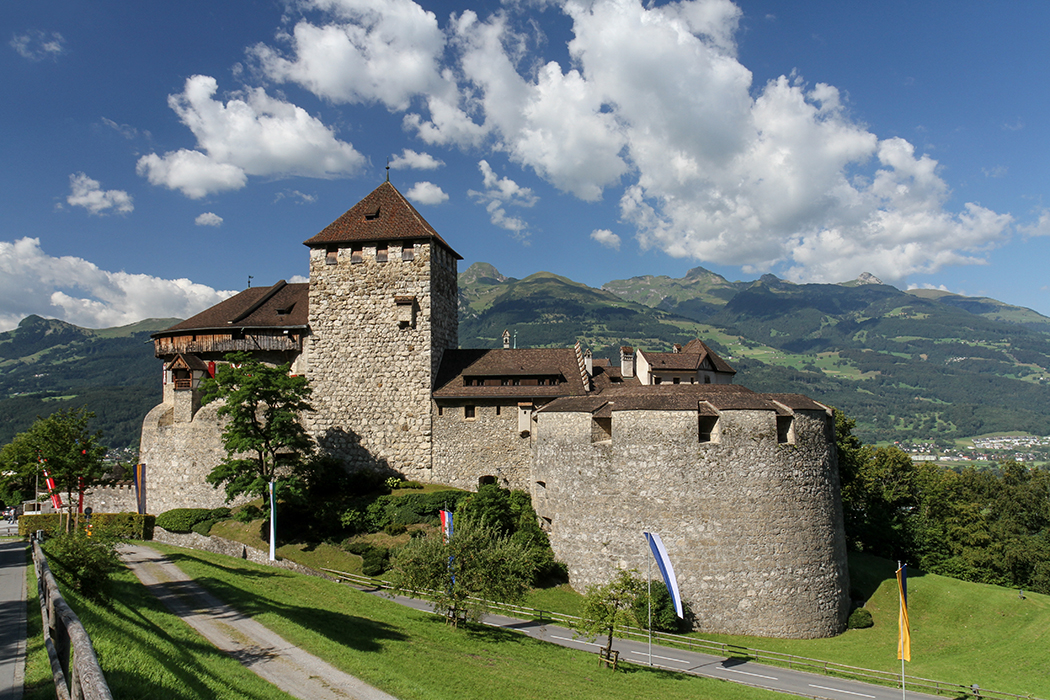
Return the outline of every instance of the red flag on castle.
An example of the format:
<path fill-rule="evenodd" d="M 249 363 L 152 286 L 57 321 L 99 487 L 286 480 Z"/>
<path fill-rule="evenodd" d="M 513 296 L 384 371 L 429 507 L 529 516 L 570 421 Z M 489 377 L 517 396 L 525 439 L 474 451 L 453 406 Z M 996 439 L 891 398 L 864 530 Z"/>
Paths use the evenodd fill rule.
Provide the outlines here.
<path fill-rule="evenodd" d="M 56 510 L 60 511 L 62 508 L 62 501 L 55 482 L 46 469 L 44 469 L 43 472 L 53 506 Z"/>

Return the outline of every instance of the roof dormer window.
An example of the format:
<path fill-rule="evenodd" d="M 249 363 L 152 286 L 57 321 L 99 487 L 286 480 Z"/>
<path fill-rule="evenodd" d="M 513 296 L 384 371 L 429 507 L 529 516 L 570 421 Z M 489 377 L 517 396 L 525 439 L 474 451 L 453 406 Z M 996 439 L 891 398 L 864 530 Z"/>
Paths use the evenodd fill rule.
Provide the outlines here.
<path fill-rule="evenodd" d="M 377 220 L 380 215 L 380 207 L 378 204 L 374 206 L 374 208 L 370 209 L 365 212 L 364 217 L 366 221 L 370 221 Z"/>

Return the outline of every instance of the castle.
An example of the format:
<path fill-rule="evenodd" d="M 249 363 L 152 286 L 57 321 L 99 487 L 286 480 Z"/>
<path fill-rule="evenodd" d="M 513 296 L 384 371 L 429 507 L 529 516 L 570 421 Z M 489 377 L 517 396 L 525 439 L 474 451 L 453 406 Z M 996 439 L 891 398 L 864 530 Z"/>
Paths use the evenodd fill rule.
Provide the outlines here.
<path fill-rule="evenodd" d="M 848 579 L 832 418 L 829 408 L 799 394 L 758 394 L 734 383 L 734 370 L 699 339 L 665 353 L 622 347 L 620 367 L 593 358 L 579 346 L 564 349 L 510 348 L 507 333 L 502 349 L 458 349 L 457 253 L 388 181 L 308 241 L 310 282 L 249 289 L 154 336 L 156 357 L 163 359 L 163 401 L 144 418 L 141 443 L 150 513 L 185 506 L 217 507 L 224 498 L 203 479 L 223 455 L 215 404 L 201 406 L 199 383 L 229 351 L 250 351 L 262 361 L 291 364 L 292 372 L 309 377 L 316 411 L 303 420 L 322 450 L 341 459 L 351 469 L 380 469 L 412 479 L 471 489 L 488 482 L 528 491 L 557 557 L 566 563 L 575 589 L 607 581 L 618 566 L 647 569 L 643 531 L 660 532 L 677 572 L 680 589 L 704 631 L 790 637 L 822 637 L 842 632 L 849 608 Z"/>

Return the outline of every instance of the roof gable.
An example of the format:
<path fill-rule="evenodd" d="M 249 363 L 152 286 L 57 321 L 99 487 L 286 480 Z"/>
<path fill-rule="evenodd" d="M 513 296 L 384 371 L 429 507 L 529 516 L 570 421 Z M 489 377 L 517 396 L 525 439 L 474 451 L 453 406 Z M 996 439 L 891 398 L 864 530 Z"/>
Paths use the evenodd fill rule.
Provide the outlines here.
<path fill-rule="evenodd" d="M 303 243 L 310 247 L 320 247 L 339 244 L 422 239 L 436 240 L 458 259 L 462 259 L 392 184 L 386 181 L 316 235 Z"/>

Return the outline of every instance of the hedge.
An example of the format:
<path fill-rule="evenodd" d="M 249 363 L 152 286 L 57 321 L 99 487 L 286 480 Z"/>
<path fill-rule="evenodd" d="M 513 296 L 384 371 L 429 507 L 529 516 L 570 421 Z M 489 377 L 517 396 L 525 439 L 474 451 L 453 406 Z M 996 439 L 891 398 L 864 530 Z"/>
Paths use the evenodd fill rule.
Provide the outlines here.
<path fill-rule="evenodd" d="M 93 534 L 140 540 L 152 540 L 156 517 L 152 515 L 140 515 L 136 513 L 125 512 L 123 513 L 94 513 L 90 520 Z M 48 535 L 53 535 L 59 528 L 59 517 L 62 516 L 63 522 L 66 514 L 50 513 L 22 515 L 19 519 L 19 535 L 25 537 L 41 529 Z M 81 514 L 80 519 L 81 524 L 88 523 L 87 519 Z"/>
<path fill-rule="evenodd" d="M 156 525 L 170 532 L 181 533 L 190 533 L 194 525 L 210 518 L 212 510 L 204 508 L 177 508 L 160 513 L 156 520 Z"/>

